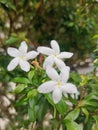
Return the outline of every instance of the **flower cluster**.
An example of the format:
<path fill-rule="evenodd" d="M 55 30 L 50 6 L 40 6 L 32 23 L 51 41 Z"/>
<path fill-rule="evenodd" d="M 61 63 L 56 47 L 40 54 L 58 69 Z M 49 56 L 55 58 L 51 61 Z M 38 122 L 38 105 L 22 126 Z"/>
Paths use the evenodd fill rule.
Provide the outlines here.
<path fill-rule="evenodd" d="M 69 94 L 73 97 L 78 95 L 78 91 L 76 87 L 76 86 L 71 83 L 67 83 L 69 77 L 70 69 L 64 62 L 63 59 L 72 57 L 73 53 L 67 52 L 60 52 L 60 48 L 58 44 L 55 40 L 52 40 L 50 44 L 52 48 L 46 47 L 41 46 L 37 48 L 37 51 L 33 51 L 27 52 L 27 46 L 25 42 L 22 42 L 19 48 L 19 49 L 14 48 L 10 47 L 9 47 L 7 51 L 10 56 L 14 57 L 14 58 L 9 64 L 7 68 L 10 72 L 11 71 L 18 65 L 19 65 L 21 69 L 27 72 L 30 70 L 30 65 L 28 61 L 29 59 L 33 59 L 36 58 L 39 53 L 41 53 L 47 56 L 43 64 L 43 68 L 45 69 L 46 73 L 51 80 L 46 82 L 45 82 L 38 87 L 38 92 L 41 93 L 48 93 L 52 92 L 52 97 L 55 104 L 59 102 L 61 100 L 62 96 L 62 94 L 66 97 L 68 97 L 68 93 Z M 57 70 L 57 68 L 60 71 L 59 73 Z"/>

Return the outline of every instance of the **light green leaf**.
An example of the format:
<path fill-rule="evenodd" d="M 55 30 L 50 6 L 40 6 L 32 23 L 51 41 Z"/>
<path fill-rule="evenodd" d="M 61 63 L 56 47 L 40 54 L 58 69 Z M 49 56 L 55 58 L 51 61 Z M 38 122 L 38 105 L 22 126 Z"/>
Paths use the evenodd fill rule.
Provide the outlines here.
<path fill-rule="evenodd" d="M 7 41 L 6 39 L 5 45 L 10 45 L 14 44 L 19 41 L 19 38 L 15 36 L 11 36 Z"/>
<path fill-rule="evenodd" d="M 34 70 L 33 70 L 29 72 L 28 75 L 29 80 L 31 81 L 34 75 Z"/>
<path fill-rule="evenodd" d="M 91 38 L 96 39 L 98 38 L 98 34 L 95 35 Z"/>
<path fill-rule="evenodd" d="M 18 84 L 15 90 L 14 89 L 14 93 L 19 93 L 23 91 L 27 86 L 28 85 L 22 84 Z"/>
<path fill-rule="evenodd" d="M 66 120 L 65 124 L 67 128 L 67 130 L 83 130 L 83 127 L 75 122 L 74 121 Z"/>
<path fill-rule="evenodd" d="M 38 94 L 38 93 L 37 89 L 32 89 L 34 90 L 30 90 L 27 95 L 27 98 L 32 98 Z"/>
<path fill-rule="evenodd" d="M 66 119 L 71 120 L 76 120 L 78 118 L 80 111 L 79 107 L 78 109 L 72 110 L 74 111 L 69 112 L 65 118 L 66 121 Z"/>
<path fill-rule="evenodd" d="M 27 78 L 23 77 L 17 77 L 15 78 L 11 81 L 18 83 L 29 84 L 30 82 Z"/>
<path fill-rule="evenodd" d="M 60 102 L 55 105 L 56 107 L 56 108 L 61 115 L 65 115 L 64 114 L 67 110 L 67 106 L 64 101 L 61 100 Z"/>
<path fill-rule="evenodd" d="M 86 117 L 85 120 L 85 122 L 87 122 L 89 117 L 89 113 L 86 108 L 82 108 L 82 111 Z"/>

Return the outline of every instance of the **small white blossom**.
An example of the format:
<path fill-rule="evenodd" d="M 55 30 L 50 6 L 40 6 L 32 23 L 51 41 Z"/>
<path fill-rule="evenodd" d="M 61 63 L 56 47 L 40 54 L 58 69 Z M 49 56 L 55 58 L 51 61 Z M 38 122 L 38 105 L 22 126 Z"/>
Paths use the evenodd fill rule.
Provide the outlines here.
<path fill-rule="evenodd" d="M 22 42 L 21 43 L 21 44 L 19 48 L 19 49 L 14 48 L 12 47 L 8 47 L 7 52 L 11 57 L 14 57 L 14 59 L 12 59 L 7 67 L 8 71 L 11 71 L 15 69 L 18 64 L 22 70 L 28 72 L 30 70 L 30 66 L 29 62 L 26 62 L 30 59 L 34 59 L 39 53 L 35 51 L 31 51 L 27 52 L 28 47 L 27 46 L 27 45 L 25 41 L 24 41 Z"/>
<path fill-rule="evenodd" d="M 73 53 L 67 52 L 60 52 L 60 48 L 58 44 L 55 40 L 52 40 L 50 44 L 51 46 L 51 48 L 47 47 L 41 47 L 41 46 L 37 48 L 37 51 L 43 54 L 48 56 L 45 60 L 43 66 L 46 70 L 47 65 L 48 66 L 53 66 L 55 64 L 60 70 L 61 71 L 64 66 L 65 68 L 65 63 L 63 61 L 64 58 L 68 58 L 72 57 Z"/>
<path fill-rule="evenodd" d="M 67 94 L 72 94 L 70 95 L 75 94 L 77 95 L 78 94 L 78 90 L 77 90 L 76 86 L 71 83 L 67 83 L 67 81 L 69 77 L 69 71 L 70 71 L 69 67 L 65 66 L 67 67 L 63 68 L 63 71 L 58 74 L 56 70 L 53 68 L 49 66 L 48 66 L 46 70 L 47 75 L 48 75 L 51 80 L 44 83 L 39 86 L 38 91 L 41 93 L 47 93 L 52 92 L 52 96 L 54 103 L 58 103 L 61 99 L 62 97 L 62 93 L 66 98 Z"/>

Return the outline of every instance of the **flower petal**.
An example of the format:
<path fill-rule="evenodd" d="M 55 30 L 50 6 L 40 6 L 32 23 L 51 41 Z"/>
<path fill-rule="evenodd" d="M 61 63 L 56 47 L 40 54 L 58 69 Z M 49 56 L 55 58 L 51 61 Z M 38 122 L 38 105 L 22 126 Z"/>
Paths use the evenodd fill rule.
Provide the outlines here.
<path fill-rule="evenodd" d="M 19 64 L 21 69 L 24 71 L 28 72 L 30 69 L 30 65 L 27 61 L 23 60 L 20 60 Z"/>
<path fill-rule="evenodd" d="M 41 46 L 37 48 L 37 51 L 41 53 L 46 55 L 50 55 L 54 54 L 54 50 L 48 47 L 41 47 Z"/>
<path fill-rule="evenodd" d="M 53 91 L 52 98 L 53 96 L 53 100 L 55 104 L 59 102 L 60 101 L 62 97 L 62 93 L 61 89 L 57 88 Z"/>
<path fill-rule="evenodd" d="M 61 52 L 58 56 L 58 58 L 62 59 L 65 58 L 71 58 L 73 54 L 74 53 L 66 52 Z"/>
<path fill-rule="evenodd" d="M 27 53 L 26 56 L 26 60 L 33 59 L 36 57 L 37 57 L 37 56 L 39 53 L 35 51 L 31 51 Z"/>
<path fill-rule="evenodd" d="M 28 47 L 25 41 L 22 41 L 19 48 L 19 51 L 25 52 L 26 54 Z"/>
<path fill-rule="evenodd" d="M 72 107 L 73 105 L 70 101 L 66 100 L 65 102 L 68 106 Z"/>
<path fill-rule="evenodd" d="M 10 71 L 14 70 L 18 64 L 19 63 L 19 59 L 17 58 L 13 58 L 15 59 L 11 60 L 7 67 L 7 70 Z"/>
<path fill-rule="evenodd" d="M 76 87 L 76 86 L 71 83 L 66 83 L 63 87 L 62 85 L 62 89 L 63 93 L 68 93 L 72 94 L 76 93 L 77 95 L 78 91 Z"/>
<path fill-rule="evenodd" d="M 46 69 L 47 66 L 51 66 L 52 67 L 54 63 L 54 58 L 52 56 L 48 56 L 45 60 L 43 64 L 43 68 Z"/>
<path fill-rule="evenodd" d="M 59 76 L 57 72 L 53 67 L 47 66 L 46 71 L 46 72 L 50 79 L 58 81 L 59 80 Z"/>
<path fill-rule="evenodd" d="M 66 66 L 64 62 L 61 60 L 57 58 L 54 58 L 54 61 L 56 65 L 60 71 Z"/>
<path fill-rule="evenodd" d="M 52 49 L 58 54 L 60 53 L 60 49 L 58 43 L 54 40 L 52 40 L 50 44 L 51 44 Z"/>
<path fill-rule="evenodd" d="M 70 68 L 68 66 L 64 66 L 66 67 L 62 68 L 60 75 L 60 80 L 64 82 L 65 83 L 66 83 L 69 77 Z"/>
<path fill-rule="evenodd" d="M 15 57 L 19 56 L 19 50 L 15 48 L 11 47 L 8 47 L 7 52 L 10 56 Z"/>
<path fill-rule="evenodd" d="M 53 81 L 48 81 L 44 83 L 39 86 L 38 91 L 41 93 L 48 93 L 53 91 L 54 89 L 54 87 L 56 83 Z"/>

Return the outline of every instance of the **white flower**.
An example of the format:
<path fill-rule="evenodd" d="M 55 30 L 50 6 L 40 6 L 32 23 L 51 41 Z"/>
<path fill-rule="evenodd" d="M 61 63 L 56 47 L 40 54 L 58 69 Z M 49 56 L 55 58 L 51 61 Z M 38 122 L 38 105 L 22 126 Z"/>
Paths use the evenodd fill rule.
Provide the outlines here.
<path fill-rule="evenodd" d="M 76 86 L 71 83 L 67 83 L 67 81 L 69 77 L 69 71 L 70 71 L 69 67 L 65 67 L 61 73 L 59 75 L 57 72 L 54 68 L 48 66 L 46 70 L 47 75 L 49 76 L 51 80 L 46 82 L 39 86 L 38 91 L 41 93 L 47 93 L 52 92 L 52 96 L 54 103 L 58 103 L 62 97 L 62 93 L 65 97 L 67 94 L 78 94 L 78 90 L 77 90 Z"/>
<path fill-rule="evenodd" d="M 21 43 L 21 44 L 19 48 L 20 49 L 12 48 L 14 47 L 10 47 L 7 49 L 7 53 L 12 57 L 14 57 L 14 60 L 13 58 L 7 67 L 8 71 L 11 71 L 15 69 L 17 65 L 19 65 L 21 69 L 27 72 L 30 70 L 30 66 L 29 62 L 26 62 L 30 59 L 34 59 L 39 53 L 35 51 L 31 51 L 27 52 L 28 47 L 27 46 L 26 42 L 24 41 L 22 42 Z"/>
<path fill-rule="evenodd" d="M 50 44 L 51 46 L 51 48 L 47 47 L 41 47 L 41 46 L 37 48 L 37 51 L 43 54 L 48 56 L 45 60 L 43 66 L 46 70 L 47 65 L 48 66 L 53 66 L 55 64 L 61 71 L 64 66 L 65 68 L 65 63 L 63 61 L 64 58 L 68 58 L 72 57 L 73 53 L 67 52 L 60 52 L 60 49 L 58 43 L 54 40 L 52 40 Z"/>

